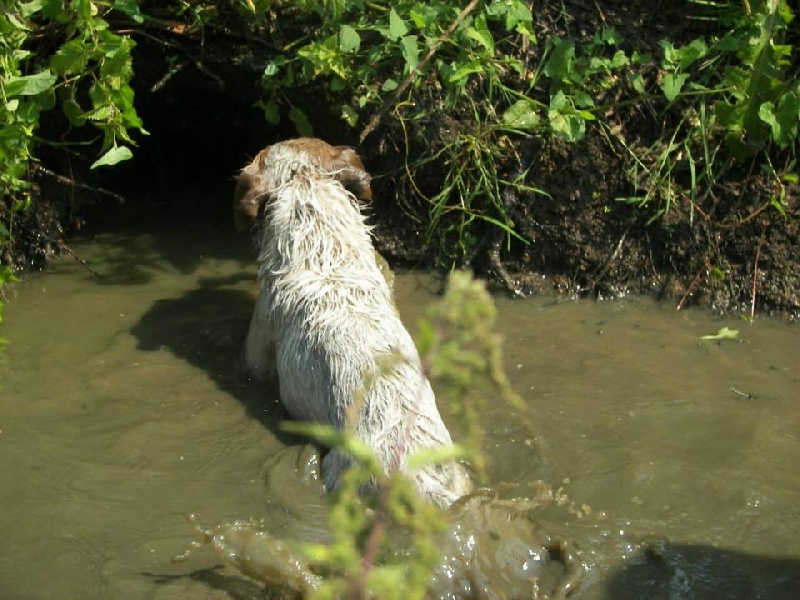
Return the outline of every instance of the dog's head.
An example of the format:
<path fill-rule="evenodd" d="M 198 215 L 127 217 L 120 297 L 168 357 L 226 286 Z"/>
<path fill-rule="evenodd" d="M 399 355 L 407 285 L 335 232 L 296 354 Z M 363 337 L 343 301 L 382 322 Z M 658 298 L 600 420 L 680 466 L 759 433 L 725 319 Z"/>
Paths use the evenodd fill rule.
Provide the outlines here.
<path fill-rule="evenodd" d="M 368 202 L 372 200 L 372 194 L 369 175 L 366 171 L 362 162 L 354 150 L 346 146 L 333 146 L 321 140 L 313 138 L 298 138 L 277 143 L 262 150 L 241 172 L 237 180 L 234 197 L 234 217 L 237 230 L 242 231 L 257 218 L 260 210 L 272 192 L 290 179 L 299 168 L 310 168 L 322 174 L 339 180 L 343 186 L 361 201 Z"/>

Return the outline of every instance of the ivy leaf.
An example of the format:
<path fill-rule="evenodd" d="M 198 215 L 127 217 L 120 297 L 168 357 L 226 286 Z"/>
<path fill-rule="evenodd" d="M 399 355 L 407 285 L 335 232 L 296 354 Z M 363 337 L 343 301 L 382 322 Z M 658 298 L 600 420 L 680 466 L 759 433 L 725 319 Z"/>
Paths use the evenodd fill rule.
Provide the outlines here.
<path fill-rule="evenodd" d="M 111 166 L 123 161 L 131 159 L 133 155 L 130 149 L 125 146 L 115 146 L 110 149 L 93 163 L 90 168 L 94 169 L 100 166 Z"/>

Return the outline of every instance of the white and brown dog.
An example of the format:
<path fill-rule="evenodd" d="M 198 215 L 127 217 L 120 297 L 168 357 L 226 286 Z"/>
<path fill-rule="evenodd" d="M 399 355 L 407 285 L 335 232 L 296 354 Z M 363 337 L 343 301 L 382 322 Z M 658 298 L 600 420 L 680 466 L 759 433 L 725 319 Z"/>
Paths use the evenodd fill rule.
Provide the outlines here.
<path fill-rule="evenodd" d="M 350 147 L 332 146 L 318 139 L 302 138 L 281 142 L 266 148 L 243 170 L 237 182 L 234 206 L 238 225 L 260 217 L 259 264 L 260 291 L 244 349 L 245 366 L 254 377 L 262 380 L 277 375 L 282 403 L 295 419 L 329 424 L 341 429 L 354 418 L 354 434 L 371 448 L 387 473 L 402 468 L 423 496 L 445 508 L 470 490 L 470 481 L 465 469 L 454 460 L 408 472 L 406 459 L 417 450 L 453 444 L 437 408 L 434 393 L 421 367 L 418 353 L 393 304 L 392 293 L 380 269 L 358 200 L 371 200 L 370 178 L 355 152 Z M 322 476 L 326 489 L 332 489 L 351 460 L 339 449 L 332 449 L 322 461 Z M 357 396 L 364 399 L 356 416 L 348 414 Z M 387 367 L 387 357 L 400 356 Z"/>

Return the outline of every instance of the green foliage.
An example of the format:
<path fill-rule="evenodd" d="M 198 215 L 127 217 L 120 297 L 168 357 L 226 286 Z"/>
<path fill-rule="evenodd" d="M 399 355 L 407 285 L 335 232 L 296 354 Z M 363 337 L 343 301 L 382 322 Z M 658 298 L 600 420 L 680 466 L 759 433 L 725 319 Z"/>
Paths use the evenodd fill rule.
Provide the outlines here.
<path fill-rule="evenodd" d="M 666 40 L 661 41 L 662 52 L 660 88 L 670 109 L 681 114 L 677 124 L 643 154 L 631 151 L 631 179 L 637 183 L 637 194 L 620 200 L 651 210 L 651 221 L 664 216 L 677 201 L 688 204 L 690 219 L 699 211 L 714 209 L 703 204 L 710 199 L 716 180 L 725 168 L 728 155 L 737 161 L 758 160 L 764 172 L 771 175 L 780 192 L 770 203 L 783 215 L 785 210 L 784 183 L 792 178 L 800 116 L 800 78 L 791 58 L 794 48 L 788 44 L 789 26 L 795 16 L 785 0 L 765 0 L 751 4 L 721 1 L 699 3 L 713 12 L 713 19 L 728 29 L 724 35 L 699 38 L 679 48 Z M 788 155 L 787 166 L 779 171 L 772 166 L 770 154 L 774 146 Z M 675 175 L 688 172 L 689 177 Z"/>
<path fill-rule="evenodd" d="M 333 543 L 307 546 L 305 552 L 309 562 L 325 575 L 322 585 L 312 594 L 312 598 L 423 598 L 434 567 L 442 559 L 435 540 L 448 524 L 446 513 L 417 496 L 411 484 L 398 472 L 384 473 L 370 449 L 353 437 L 350 431 L 341 432 L 326 426 L 310 424 L 288 424 L 287 429 L 312 436 L 327 446 L 343 449 L 353 458 L 354 465 L 342 477 L 340 487 L 334 495 L 330 518 Z M 420 325 L 418 343 L 424 369 L 441 391 L 440 398 L 448 402 L 465 423 L 469 434 L 462 448 L 449 448 L 420 452 L 410 458 L 409 467 L 449 460 L 456 455 L 466 455 L 481 478 L 486 473 L 480 415 L 490 397 L 496 402 L 498 396 L 521 408 L 521 402 L 511 389 L 503 369 L 500 337 L 493 332 L 496 316 L 495 306 L 483 283 L 474 279 L 467 272 L 452 272 L 443 298 L 430 308 Z M 363 486 L 373 480 L 379 481 L 379 491 L 374 498 L 360 494 Z M 396 356 L 386 364 L 388 370 Z M 482 398 L 478 399 L 475 390 L 479 390 Z"/>
<path fill-rule="evenodd" d="M 402 1 L 393 3 L 341 0 L 330 2 L 307 0 L 292 7 L 315 20 L 301 39 L 292 39 L 265 69 L 263 107 L 267 120 L 279 122 L 289 89 L 317 85 L 327 94 L 326 102 L 353 128 L 367 111 L 395 106 L 390 115 L 401 124 L 413 163 L 405 166 L 414 191 L 430 207 L 426 218 L 427 240 L 454 261 L 472 255 L 487 228 L 500 228 L 509 239 L 516 234 L 502 196 L 505 189 L 521 191 L 519 174 L 527 168 L 512 151 L 514 140 L 529 136 L 556 136 L 568 142 L 581 142 L 590 123 L 610 133 L 604 115 L 628 104 L 665 105 L 664 116 L 675 122 L 650 149 L 630 151 L 630 178 L 636 187 L 634 195 L 621 199 L 650 211 L 652 221 L 665 215 L 676 202 L 686 202 L 692 219 L 730 155 L 739 161 L 768 152 L 773 145 L 794 154 L 800 115 L 800 82 L 792 65 L 788 31 L 794 15 L 786 0 L 763 0 L 746 4 L 732 0 L 692 0 L 705 11 L 705 18 L 724 34 L 700 37 L 682 46 L 662 39 L 660 58 L 630 48 L 615 29 L 601 30 L 585 41 L 554 36 L 542 42 L 537 65 L 526 64 L 527 47 L 534 43 L 533 18 L 526 3 L 515 1 L 466 3 Z M 433 194 L 413 177 L 426 163 L 438 164 L 443 183 Z M 302 134 L 312 133 L 312 125 L 300 106 L 290 106 L 288 115 Z M 430 121 L 440 119 L 440 132 L 431 136 Z M 785 169 L 777 171 L 778 182 L 788 174 Z M 261 17 L 265 8 L 253 7 Z M 654 66 L 659 77 L 653 86 Z"/>
<path fill-rule="evenodd" d="M 547 119 L 552 133 L 570 142 L 580 141 L 585 135 L 586 123 L 596 120 L 595 113 L 598 109 L 594 99 L 618 85 L 621 80 L 626 80 L 639 94 L 644 92 L 641 76 L 637 69 L 650 60 L 649 56 L 634 52 L 629 55 L 619 47 L 622 42 L 620 34 L 614 28 L 597 32 L 588 43 L 578 45 L 572 40 L 555 37 L 549 40 L 546 58 L 539 73 L 539 79 L 548 82 L 550 100 L 547 112 Z"/>
<path fill-rule="evenodd" d="M 767 0 L 753 4 L 756 9 L 734 17 L 728 12 L 731 29 L 723 36 L 707 40 L 699 38 L 678 49 L 665 40 L 660 43 L 664 52 L 662 67 L 666 70 L 660 86 L 669 103 L 686 94 L 704 96 L 713 107 L 718 125 L 724 129 L 726 146 L 738 159 L 748 158 L 766 146 L 770 141 L 785 149 L 797 139 L 797 124 L 800 119 L 800 81 L 791 73 L 792 46 L 786 44 L 788 29 L 795 15 L 784 0 Z M 696 74 L 689 71 L 700 59 L 704 62 Z"/>
<path fill-rule="evenodd" d="M 482 4 L 449 33 L 449 25 L 458 22 L 460 8 L 452 2 L 440 1 L 428 3 L 409 1 L 364 3 L 359 1 L 319 2 L 308 0 L 294 5 L 310 17 L 320 17 L 319 26 L 305 43 L 293 41 L 266 68 L 263 81 L 267 97 L 263 105 L 269 121 L 279 117 L 277 100 L 287 88 L 301 87 L 322 79 L 328 80 L 329 102 L 339 102 L 339 115 L 353 126 L 359 117 L 356 109 L 383 103 L 385 93 L 396 90 L 404 77 L 419 69 L 421 78 L 428 74 L 442 85 L 451 107 L 462 91 L 471 75 L 484 74 L 496 78 L 501 71 L 511 69 L 520 73 L 523 69 L 522 62 L 507 55 L 497 55 L 498 44 L 493 33 L 499 29 L 503 35 L 531 35 L 531 13 L 523 2 L 516 0 Z M 420 63 L 421 57 L 438 50 L 434 59 L 423 68 Z M 440 47 L 446 36 L 446 44 Z"/>
<path fill-rule="evenodd" d="M 98 151 L 99 156 L 91 168 L 115 164 L 131 157 L 131 129 L 146 133 L 134 107 L 134 95 L 130 83 L 132 75 L 131 52 L 135 44 L 129 36 L 113 33 L 105 17 L 115 10 L 140 23 L 144 20 L 134 0 L 119 0 L 104 4 L 83 0 L 32 0 L 5 4 L 0 17 L 0 97 L 5 108 L 0 115 L 0 257 L 13 245 L 15 215 L 31 206 L 30 167 L 36 153 L 36 134 L 42 113 L 59 106 L 71 125 L 77 129 L 88 123 L 101 132 L 102 138 Z M 10 279 L 7 273 L 0 278 L 0 287 Z"/>

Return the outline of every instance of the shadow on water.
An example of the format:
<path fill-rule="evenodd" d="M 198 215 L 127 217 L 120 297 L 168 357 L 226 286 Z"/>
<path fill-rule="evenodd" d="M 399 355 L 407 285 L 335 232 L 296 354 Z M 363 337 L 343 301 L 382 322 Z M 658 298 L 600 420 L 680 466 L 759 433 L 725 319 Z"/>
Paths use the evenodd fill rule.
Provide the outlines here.
<path fill-rule="evenodd" d="M 646 544 L 622 567 L 611 574 L 606 584 L 604 597 L 610 600 L 661 600 L 674 599 L 741 600 L 763 599 L 778 600 L 800 598 L 800 561 L 796 558 L 779 558 L 767 557 L 705 545 L 695 545 L 658 541 Z"/>
<path fill-rule="evenodd" d="M 180 359 L 203 371 L 221 390 L 241 402 L 247 414 L 272 432 L 285 444 L 298 443 L 302 438 L 281 431 L 280 423 L 284 415 L 277 387 L 249 381 L 241 372 L 240 363 L 241 346 L 246 334 L 254 302 L 252 294 L 243 290 L 224 287 L 251 280 L 251 275 L 237 274 L 225 277 L 200 279 L 198 288 L 193 289 L 176 298 L 165 298 L 155 301 L 130 331 L 137 341 L 137 349 L 147 352 L 157 351 L 164 348 Z"/>

